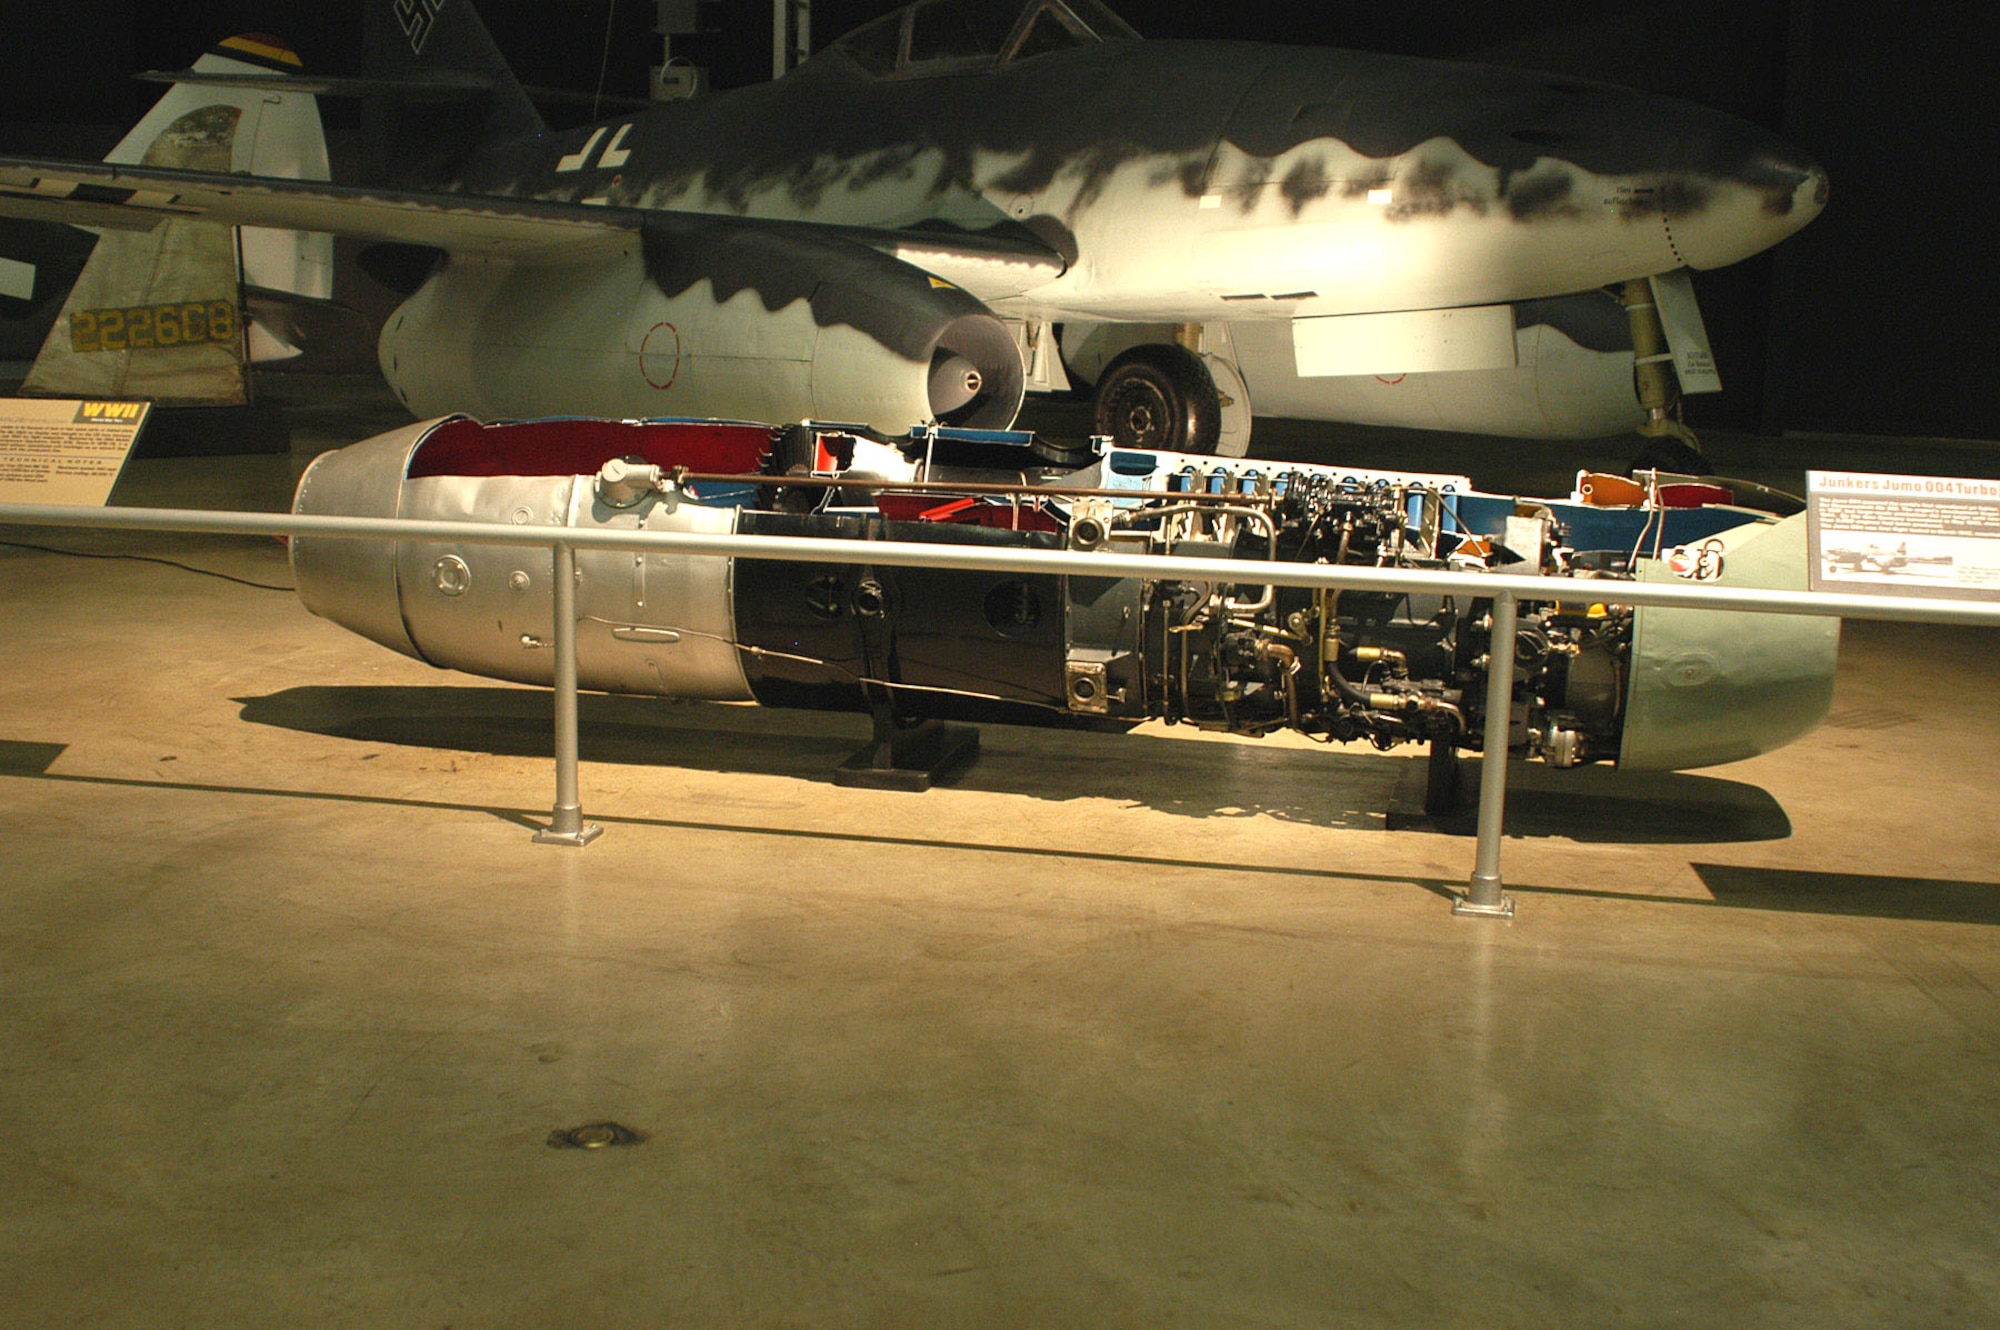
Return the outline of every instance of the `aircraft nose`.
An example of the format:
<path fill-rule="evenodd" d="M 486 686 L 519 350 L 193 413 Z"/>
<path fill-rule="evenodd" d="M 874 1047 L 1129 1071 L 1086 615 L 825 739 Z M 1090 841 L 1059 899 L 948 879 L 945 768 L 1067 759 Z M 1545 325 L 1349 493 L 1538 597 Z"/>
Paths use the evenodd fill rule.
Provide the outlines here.
<path fill-rule="evenodd" d="M 1805 183 L 1811 186 L 1811 203 L 1815 211 L 1824 209 L 1830 195 L 1830 178 L 1824 169 L 1814 162 L 1810 168 Z"/>
<path fill-rule="evenodd" d="M 1810 220 L 1824 210 L 1830 196 L 1830 177 L 1824 168 L 1815 162 L 1807 160 L 1802 163 L 1799 181 L 1793 192 L 1792 208 L 1802 214 L 1802 223 Z"/>
<path fill-rule="evenodd" d="M 1825 168 L 1776 133 L 1741 117 L 1690 102 L 1611 86 L 1563 79 L 1538 78 L 1510 103 L 1507 139 L 1516 151 L 1531 152 L 1618 181 L 1618 205 L 1630 216 L 1663 214 L 1682 263 L 1702 269 L 1732 263 L 1779 242 L 1811 221 L 1826 205 L 1830 186 Z"/>
<path fill-rule="evenodd" d="M 1763 191 L 1765 208 L 1774 216 L 1795 216 L 1799 227 L 1819 216 L 1832 189 L 1832 182 L 1826 178 L 1826 168 L 1793 148 L 1779 148 L 1751 156 L 1748 168 L 1739 173 L 1743 183 Z"/>
<path fill-rule="evenodd" d="M 1738 121 L 1716 126 L 1708 135 L 1697 139 L 1685 172 L 1675 172 L 1661 202 L 1674 243 L 1688 266 L 1706 269 L 1733 263 L 1776 244 L 1806 226 L 1825 208 L 1830 196 L 1829 174 L 1818 162 L 1769 131 Z"/>

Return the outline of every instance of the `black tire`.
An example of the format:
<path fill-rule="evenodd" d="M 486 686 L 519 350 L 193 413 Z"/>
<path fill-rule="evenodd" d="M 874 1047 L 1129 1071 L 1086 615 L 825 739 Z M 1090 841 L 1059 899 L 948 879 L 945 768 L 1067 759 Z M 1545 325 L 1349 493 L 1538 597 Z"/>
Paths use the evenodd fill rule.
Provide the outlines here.
<path fill-rule="evenodd" d="M 1113 360 L 1100 377 L 1095 395 L 1094 432 L 1110 436 L 1119 447 L 1163 450 L 1206 455 L 1214 453 L 1221 431 L 1220 394 L 1198 355 L 1175 345 L 1148 345 L 1129 349 Z"/>
<path fill-rule="evenodd" d="M 1692 476 L 1714 475 L 1713 468 L 1701 451 L 1678 438 L 1661 437 L 1648 439 L 1628 471 L 1628 475 L 1641 471 L 1659 471 Z"/>

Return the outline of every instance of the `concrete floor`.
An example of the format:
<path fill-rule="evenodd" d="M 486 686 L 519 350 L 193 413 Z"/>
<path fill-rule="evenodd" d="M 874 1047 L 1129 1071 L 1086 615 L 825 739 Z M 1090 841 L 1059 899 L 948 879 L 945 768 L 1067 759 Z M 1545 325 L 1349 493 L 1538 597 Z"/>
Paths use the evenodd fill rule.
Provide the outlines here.
<path fill-rule="evenodd" d="M 1521 910 L 1511 925 L 1450 917 L 1473 857 L 1469 823 L 1421 819 L 1416 758 L 1147 730 L 1125 738 L 986 728 L 981 761 L 953 787 L 913 796 L 836 789 L 828 773 L 865 735 L 859 719 L 585 697 L 583 802 L 607 836 L 581 852 L 529 843 L 553 796 L 546 694 L 431 671 L 308 616 L 292 598 L 162 566 L 0 549 L 0 1124 L 0 1324 L 549 1326 L 1988 1326 L 2000 1324 L 2000 708 L 1990 635 L 1850 625 L 1833 722 L 1791 750 L 1732 767 L 1658 780 L 1517 768 L 1503 869 Z M 297 456 L 135 463 L 117 501 L 278 507 L 310 452 L 397 423 L 380 394 L 290 389 Z M 289 575 L 275 542 L 43 532 L 25 538 L 74 550 L 135 550 L 278 585 Z M 1992 452 L 1884 453 L 1875 468 L 1989 474 Z M 646 1136 L 626 1149 L 551 1149 L 550 1132 L 607 1119 Z M 1457 463 L 1477 477 L 1571 460 L 1519 453 Z M 1780 477 L 1803 453 L 1747 440 Z"/>

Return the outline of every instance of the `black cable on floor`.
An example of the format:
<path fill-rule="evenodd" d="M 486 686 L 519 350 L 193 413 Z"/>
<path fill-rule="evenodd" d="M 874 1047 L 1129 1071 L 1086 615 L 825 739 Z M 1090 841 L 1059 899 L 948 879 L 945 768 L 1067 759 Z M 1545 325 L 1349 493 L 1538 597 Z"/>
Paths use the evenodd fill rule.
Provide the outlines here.
<path fill-rule="evenodd" d="M 0 540 L 0 546 L 71 557 L 92 559 L 128 560 L 158 564 L 183 571 L 211 577 L 255 589 L 291 593 L 297 591 L 295 586 L 261 583 L 214 570 L 201 568 L 160 557 L 118 553 L 101 553 L 69 550 L 21 542 Z"/>

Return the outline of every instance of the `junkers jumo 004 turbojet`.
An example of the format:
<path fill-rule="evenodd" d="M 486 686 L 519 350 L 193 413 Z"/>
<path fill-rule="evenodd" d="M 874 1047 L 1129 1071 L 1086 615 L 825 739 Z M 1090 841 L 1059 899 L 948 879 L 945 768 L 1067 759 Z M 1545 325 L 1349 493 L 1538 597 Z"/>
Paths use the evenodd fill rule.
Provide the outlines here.
<path fill-rule="evenodd" d="M 1235 42 L 1144 41 L 1098 0 L 923 0 L 848 35 L 783 79 L 558 134 L 547 132 L 465 0 L 367 0 L 369 77 L 288 79 L 285 88 L 368 97 L 382 113 L 391 178 L 351 187 L 40 161 L 0 160 L 0 211 L 137 227 L 167 216 L 346 233 L 411 248 L 375 257 L 413 293 L 384 329 L 379 356 L 389 381 L 415 414 L 701 416 L 1002 427 L 1013 421 L 1027 387 L 1061 384 L 1056 325 L 1097 379 L 1100 426 L 1126 443 L 1241 452 L 1251 409 L 1536 436 L 1612 433 L 1640 422 L 1625 315 L 1601 288 L 1735 262 L 1790 235 L 1822 209 L 1828 181 L 1816 164 L 1754 125 L 1687 104 L 1540 74 L 1360 53 Z"/>
<path fill-rule="evenodd" d="M 1627 768 L 1673 769 L 1734 761 L 1790 741 L 1822 720 L 1831 698 L 1838 620 L 1607 606 L 1613 582 L 1693 577 L 1726 585 L 1804 587 L 1804 518 L 1752 510 L 1768 492 L 1585 476 L 1572 497 L 1546 501 L 1477 493 L 1464 477 L 1396 474 L 1115 448 L 1064 449 L 1023 433 L 930 429 L 893 442 L 840 426 L 554 420 L 490 424 L 458 416 L 408 427 L 318 458 L 302 478 L 294 506 L 300 514 L 523 523 L 581 529 L 803 536 L 853 542 L 851 565 L 630 550 L 577 552 L 578 681 L 590 690 L 873 712 L 887 752 L 918 721 L 943 719 L 1056 724 L 1164 719 L 1257 736 L 1288 727 L 1322 739 L 1431 743 L 1437 772 L 1482 743 L 1491 614 L 1486 598 L 1280 588 L 1261 580 L 1276 563 L 1550 573 L 1549 598 L 1519 606 L 1510 749 L 1563 767 L 1613 758 Z M 552 682 L 550 565 L 542 551 L 439 540 L 393 543 L 299 537 L 291 547 L 298 588 L 307 608 L 385 645 L 441 667 L 534 684 Z M 1205 556 L 1242 566 L 1217 580 L 889 566 L 870 556 L 890 544 Z"/>

